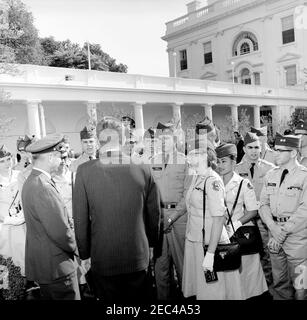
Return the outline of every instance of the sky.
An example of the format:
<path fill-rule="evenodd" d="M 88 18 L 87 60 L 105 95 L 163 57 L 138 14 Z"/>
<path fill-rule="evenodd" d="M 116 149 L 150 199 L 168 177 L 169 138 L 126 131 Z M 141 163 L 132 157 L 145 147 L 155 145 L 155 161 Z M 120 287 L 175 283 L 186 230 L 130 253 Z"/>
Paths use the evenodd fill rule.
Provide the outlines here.
<path fill-rule="evenodd" d="M 39 32 L 40 37 L 52 36 L 57 40 L 64 40 L 69 39 L 82 45 L 86 41 L 100 44 L 103 50 L 115 59 L 117 63 L 122 63 L 128 65 L 128 74 L 142 74 L 160 76 L 168 76 L 168 56 L 166 51 L 167 43 L 160 38 L 165 34 L 166 28 L 165 23 L 188 13 L 185 5 L 193 0 L 22 0 L 34 17 L 34 23 Z"/>

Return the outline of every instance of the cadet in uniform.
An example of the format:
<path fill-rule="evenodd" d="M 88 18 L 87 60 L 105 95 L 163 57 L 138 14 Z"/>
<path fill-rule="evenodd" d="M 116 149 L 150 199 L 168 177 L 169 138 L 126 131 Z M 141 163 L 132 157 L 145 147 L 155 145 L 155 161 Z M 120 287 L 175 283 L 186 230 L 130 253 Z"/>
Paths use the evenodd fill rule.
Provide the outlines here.
<path fill-rule="evenodd" d="M 299 162 L 306 167 L 307 167 L 307 120 L 304 120 L 300 119 L 295 129 L 295 135 L 301 135 L 301 140 L 300 157 Z"/>
<path fill-rule="evenodd" d="M 250 132 L 255 133 L 259 138 L 261 145 L 260 159 L 265 160 L 274 164 L 275 162 L 275 157 L 274 152 L 269 146 L 267 143 L 267 126 L 261 128 L 257 128 L 251 127 L 251 128 Z"/>
<path fill-rule="evenodd" d="M 97 145 L 96 133 L 95 128 L 91 127 L 84 127 L 80 133 L 80 136 L 82 148 L 82 152 L 81 156 L 71 163 L 70 168 L 71 172 L 76 173 L 78 166 L 90 160 L 92 160 L 96 159 Z"/>
<path fill-rule="evenodd" d="M 63 144 L 63 135 L 59 134 L 54 134 L 45 136 L 45 137 L 29 145 L 25 150 L 32 153 L 33 161 L 33 168 L 31 173 L 23 185 L 22 196 L 22 202 L 27 230 L 26 237 L 25 260 L 25 271 L 27 279 L 31 281 L 35 281 L 39 284 L 42 297 L 49 300 L 79 300 L 80 298 L 74 258 L 77 248 L 74 233 L 69 224 L 68 213 L 61 195 L 57 189 L 51 177 L 51 172 L 57 169 L 62 160 Z"/>
<path fill-rule="evenodd" d="M 227 229 L 229 237 L 230 239 L 234 232 L 243 225 L 254 225 L 253 217 L 254 219 L 257 214 L 258 206 L 254 189 L 250 181 L 239 176 L 234 170 L 236 163 L 237 150 L 235 144 L 224 144 L 216 148 L 216 152 L 218 160 L 218 173 L 222 176 L 225 187 L 226 195 L 226 204 L 228 208 L 228 212 L 232 215 L 233 228 L 228 222 Z M 265 278 L 261 264 L 259 253 L 246 255 L 242 255 L 242 264 L 239 270 L 240 271 L 241 287 L 244 298 L 245 299 L 261 295 L 268 290 L 267 284 Z M 235 208 L 233 208 L 237 194 L 238 198 Z"/>
<path fill-rule="evenodd" d="M 277 133 L 275 143 L 276 163 L 279 167 L 272 170 L 266 175 L 263 189 L 261 193 L 260 214 L 263 220 L 269 228 L 270 234 L 269 244 L 275 292 L 278 294 L 278 299 L 307 299 L 306 281 L 307 251 L 307 169 L 298 163 L 297 158 L 298 150 L 300 146 L 300 137 L 292 135 L 283 136 Z"/>
<path fill-rule="evenodd" d="M 275 167 L 273 164 L 267 161 L 260 158 L 260 154 L 261 148 L 259 138 L 256 134 L 248 132 L 244 138 L 244 150 L 245 154 L 241 162 L 236 166 L 235 171 L 237 173 L 243 178 L 247 178 L 252 184 L 254 188 L 257 200 L 259 205 L 260 196 L 263 185 L 263 180 L 265 176 L 268 171 Z M 261 235 L 263 242 L 264 251 L 261 260 L 262 266 L 264 271 L 268 286 L 270 287 L 273 282 L 272 275 L 270 258 L 268 249 L 267 244 L 269 239 L 268 236 L 268 229 L 261 219 L 257 218 L 257 222 Z"/>
<path fill-rule="evenodd" d="M 157 127 L 159 139 L 162 139 L 162 153 L 158 153 L 153 157 L 151 166 L 153 175 L 158 186 L 161 196 L 161 204 L 164 217 L 164 232 L 162 254 L 156 261 L 155 266 L 155 270 L 157 290 L 157 295 L 159 300 L 166 300 L 171 299 L 171 284 L 173 276 L 173 265 L 175 265 L 176 272 L 180 288 L 181 286 L 183 263 L 186 225 L 186 214 L 185 197 L 187 178 L 187 165 L 185 155 L 177 151 L 173 138 L 174 123 L 163 124 L 159 122 Z"/>

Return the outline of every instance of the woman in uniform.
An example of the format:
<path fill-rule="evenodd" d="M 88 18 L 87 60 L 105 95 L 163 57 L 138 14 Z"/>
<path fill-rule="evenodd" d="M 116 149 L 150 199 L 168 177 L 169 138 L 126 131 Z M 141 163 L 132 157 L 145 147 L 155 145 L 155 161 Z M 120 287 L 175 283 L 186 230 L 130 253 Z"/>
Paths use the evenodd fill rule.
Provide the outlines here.
<path fill-rule="evenodd" d="M 224 224 L 226 219 L 226 208 L 224 204 L 224 194 L 225 192 L 222 180 L 219 176 L 213 169 L 216 162 L 216 155 L 214 150 L 209 149 L 197 149 L 190 152 L 188 156 L 189 165 L 194 169 L 194 174 L 188 191 L 186 195 L 186 201 L 188 217 L 186 234 L 182 285 L 184 297 L 196 296 L 197 300 L 235 300 L 242 299 L 239 271 L 238 270 L 223 272 L 217 272 L 217 281 L 206 283 L 205 272 L 209 271 L 213 271 L 214 253 L 218 243 L 230 243 L 229 238 Z M 203 222 L 203 192 L 205 186 L 207 195 L 206 199 L 205 216 L 205 244 L 209 245 L 206 255 L 204 255 L 202 230 Z"/>
<path fill-rule="evenodd" d="M 224 144 L 215 149 L 216 150 L 218 161 L 218 166 L 217 170 L 223 179 L 226 193 L 226 202 L 229 213 L 231 213 L 239 188 L 241 181 L 243 180 L 237 203 L 234 211 L 232 215 L 233 229 L 230 224 L 227 226 L 228 236 L 231 237 L 235 231 L 243 225 L 253 225 L 252 219 L 257 215 L 258 206 L 255 193 L 252 184 L 246 179 L 244 179 L 234 172 L 234 170 L 236 163 L 237 150 L 235 144 Z M 263 293 L 268 290 L 265 278 L 260 261 L 260 255 L 258 254 L 243 255 L 241 260 L 242 262 L 240 269 L 241 287 L 244 298 L 245 299 L 261 295 Z"/>

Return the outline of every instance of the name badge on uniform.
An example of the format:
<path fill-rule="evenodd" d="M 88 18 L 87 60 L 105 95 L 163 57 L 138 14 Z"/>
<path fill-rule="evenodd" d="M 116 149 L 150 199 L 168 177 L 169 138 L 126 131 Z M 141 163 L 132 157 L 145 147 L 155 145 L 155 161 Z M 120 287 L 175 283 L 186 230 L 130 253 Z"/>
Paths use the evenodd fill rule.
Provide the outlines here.
<path fill-rule="evenodd" d="M 276 187 L 276 183 L 270 183 L 269 181 L 268 186 Z"/>
<path fill-rule="evenodd" d="M 240 173 L 238 174 L 242 177 L 248 177 L 248 173 Z"/>
<path fill-rule="evenodd" d="M 293 190 L 291 189 L 295 189 L 301 191 L 302 191 L 302 188 L 299 186 L 291 186 L 286 189 L 288 189 Z"/>
<path fill-rule="evenodd" d="M 157 171 L 162 171 L 162 167 L 152 167 L 152 170 Z"/>

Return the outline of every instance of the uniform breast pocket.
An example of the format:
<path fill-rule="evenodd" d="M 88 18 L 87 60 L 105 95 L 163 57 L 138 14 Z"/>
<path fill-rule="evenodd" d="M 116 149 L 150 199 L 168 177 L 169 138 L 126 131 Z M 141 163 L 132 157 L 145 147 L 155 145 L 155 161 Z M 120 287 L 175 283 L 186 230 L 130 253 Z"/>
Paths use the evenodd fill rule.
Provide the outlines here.
<path fill-rule="evenodd" d="M 266 189 L 267 194 L 272 195 L 276 193 L 277 188 L 276 187 L 268 186 Z"/>
<path fill-rule="evenodd" d="M 285 192 L 285 197 L 283 202 L 283 206 L 282 206 L 285 212 L 292 212 L 296 210 L 298 199 L 300 195 L 300 191 L 297 189 L 287 189 Z"/>

